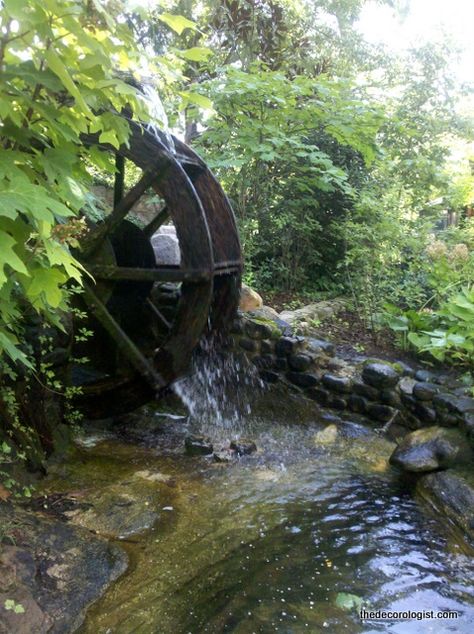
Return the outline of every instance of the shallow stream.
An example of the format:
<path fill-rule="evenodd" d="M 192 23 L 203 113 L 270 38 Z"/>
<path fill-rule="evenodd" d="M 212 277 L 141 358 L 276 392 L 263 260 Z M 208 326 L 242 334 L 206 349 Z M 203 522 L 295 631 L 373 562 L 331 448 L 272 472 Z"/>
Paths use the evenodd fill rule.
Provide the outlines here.
<path fill-rule="evenodd" d="M 258 452 L 227 464 L 202 457 L 188 457 L 183 452 L 184 435 L 200 426 L 159 412 L 147 413 L 144 434 L 138 432 L 133 442 L 106 432 L 89 438 L 59 477 L 53 475 L 45 485 L 51 489 L 102 487 L 118 484 L 125 489 L 140 478 L 155 490 L 153 505 L 159 517 L 152 529 L 120 541 L 130 556 L 130 568 L 90 610 L 81 634 L 191 634 L 230 632 L 241 634 L 278 632 L 289 634 L 304 632 L 390 632 L 403 634 L 474 631 L 474 562 L 471 551 L 445 519 L 438 518 L 428 505 L 412 496 L 387 461 L 394 445 L 369 429 L 354 423 L 322 421 L 308 408 L 267 394 L 267 404 L 246 419 L 245 428 L 214 429 L 214 445 L 225 444 L 234 434 L 250 436 L 257 444 Z M 369 609 L 456 611 L 460 616 L 454 620 L 360 621 L 359 608 Z"/>

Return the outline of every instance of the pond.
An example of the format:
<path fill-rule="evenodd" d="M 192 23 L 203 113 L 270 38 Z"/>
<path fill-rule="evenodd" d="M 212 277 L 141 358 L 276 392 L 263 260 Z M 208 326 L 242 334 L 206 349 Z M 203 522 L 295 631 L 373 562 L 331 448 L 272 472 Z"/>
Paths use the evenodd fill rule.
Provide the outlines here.
<path fill-rule="evenodd" d="M 394 445 L 368 427 L 346 421 L 331 422 L 331 416 L 317 417 L 312 409 L 288 398 L 270 396 L 242 425 L 232 428 L 193 423 L 161 411 L 146 413 L 145 434 L 138 431 L 133 442 L 116 434 L 98 435 L 79 450 L 68 466 L 68 487 L 120 485 L 125 488 L 139 475 L 156 487 L 158 520 L 150 530 L 120 541 L 130 557 L 129 569 L 90 610 L 81 634 L 164 634 L 233 633 L 365 632 L 422 633 L 428 632 L 474 632 L 473 552 L 445 519 L 438 517 L 425 502 L 415 498 L 387 462 Z M 184 436 L 203 427 L 217 446 L 238 434 L 252 437 L 259 451 L 228 463 L 184 455 Z M 373 610 L 454 611 L 457 619 L 429 620 L 361 621 L 359 609 Z M 53 476 L 46 485 L 56 490 L 61 483 Z"/>

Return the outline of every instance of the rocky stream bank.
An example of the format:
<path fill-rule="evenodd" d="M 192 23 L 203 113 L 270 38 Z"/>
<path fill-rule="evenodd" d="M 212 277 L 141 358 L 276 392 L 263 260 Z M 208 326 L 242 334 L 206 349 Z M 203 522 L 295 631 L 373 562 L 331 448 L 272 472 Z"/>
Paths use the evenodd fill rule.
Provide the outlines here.
<path fill-rule="evenodd" d="M 116 634 L 164 632 L 276 631 L 290 617 L 296 621 L 282 632 L 364 631 L 353 614 L 360 602 L 410 605 L 409 588 L 417 574 L 410 569 L 412 553 L 429 563 L 424 573 L 432 576 L 428 601 L 457 608 L 465 617 L 456 632 L 470 632 L 474 622 L 463 574 L 470 566 L 474 536 L 474 480 L 473 473 L 474 401 L 454 379 L 403 363 L 338 353 L 332 342 L 296 335 L 293 317 L 255 306 L 237 319 L 222 354 L 237 361 L 244 373 L 257 377 L 244 399 L 250 406 L 231 426 L 222 421 L 193 419 L 175 397 L 132 414 L 85 426 L 66 455 L 51 461 L 30 502 L 0 502 L 0 604 L 12 608 L 0 610 L 0 632 L 20 634 L 112 632 Z M 370 571 L 380 565 L 393 582 L 388 590 Z M 287 610 L 273 608 L 279 586 L 291 608 Z M 290 580 L 301 574 L 305 597 L 296 596 Z M 260 596 L 247 603 L 240 596 L 252 596 L 254 579 L 261 577 Z M 298 563 L 297 571 L 281 565 L 282 556 Z M 446 578 L 455 588 L 441 599 Z M 324 583 L 314 595 L 314 581 L 322 573 Z M 386 552 L 379 542 L 390 537 L 393 543 Z M 401 585 L 393 586 L 398 575 L 405 580 L 407 595 Z M 286 550 L 291 535 L 296 544 L 293 550 Z M 386 560 L 376 564 L 374 549 Z M 267 566 L 273 570 L 268 580 L 262 572 Z M 265 599 L 266 587 L 275 591 Z M 419 632 L 406 626 L 404 632 Z"/>

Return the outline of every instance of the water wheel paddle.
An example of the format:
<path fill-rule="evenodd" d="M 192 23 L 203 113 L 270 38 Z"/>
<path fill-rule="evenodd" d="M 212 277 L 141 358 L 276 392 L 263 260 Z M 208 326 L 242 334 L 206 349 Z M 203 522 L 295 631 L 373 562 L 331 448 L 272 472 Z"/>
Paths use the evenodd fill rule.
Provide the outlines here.
<path fill-rule="evenodd" d="M 94 337 L 79 346 L 89 361 L 86 366 L 72 369 L 73 383 L 81 386 L 80 407 L 89 417 L 101 417 L 138 407 L 163 390 L 188 368 L 192 353 L 204 331 L 220 329 L 234 316 L 238 303 L 242 263 L 241 251 L 233 211 L 221 187 L 204 162 L 186 145 L 174 137 L 169 145 L 162 134 L 130 120 L 131 133 L 129 145 L 118 150 L 98 141 L 97 135 L 84 135 L 84 144 L 115 153 L 117 169 L 114 190 L 114 208 L 104 221 L 92 227 L 82 242 L 78 258 L 95 279 L 95 284 L 86 280 L 83 299 L 93 324 Z M 180 264 L 157 264 L 151 238 L 162 224 L 173 222 L 179 244 Z M 150 187 L 166 203 L 146 227 L 140 228 L 126 217 L 139 199 Z M 124 162 L 129 160 L 142 170 L 142 176 L 128 192 L 124 194 Z"/>

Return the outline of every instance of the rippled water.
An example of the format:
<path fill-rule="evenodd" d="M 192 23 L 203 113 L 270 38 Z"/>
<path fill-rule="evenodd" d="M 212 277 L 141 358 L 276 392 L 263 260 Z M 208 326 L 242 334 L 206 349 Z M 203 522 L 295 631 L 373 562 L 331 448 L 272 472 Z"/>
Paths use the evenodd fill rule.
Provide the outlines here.
<path fill-rule="evenodd" d="M 474 632 L 473 554 L 446 522 L 404 490 L 396 474 L 386 463 L 393 446 L 370 431 L 347 423 L 339 423 L 337 439 L 307 410 L 299 411 L 295 403 L 270 399 L 273 407 L 291 417 L 285 422 L 261 415 L 250 422 L 260 451 L 233 464 L 213 463 L 207 459 L 182 456 L 182 444 L 187 424 L 161 416 L 154 418 L 163 432 L 148 440 L 146 449 L 110 439 L 82 452 L 80 471 L 91 474 L 101 464 L 110 481 L 126 481 L 136 471 L 146 469 L 172 476 L 172 485 L 163 490 L 166 506 L 153 530 L 123 545 L 129 550 L 131 568 L 92 609 L 81 633 L 146 634 L 217 633 L 382 632 L 404 633 Z M 460 614 L 457 620 L 385 622 L 361 622 L 357 612 L 361 604 L 371 609 L 422 610 L 455 610 Z"/>

